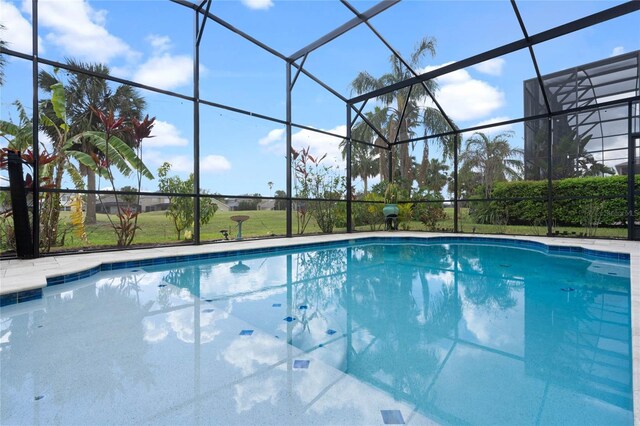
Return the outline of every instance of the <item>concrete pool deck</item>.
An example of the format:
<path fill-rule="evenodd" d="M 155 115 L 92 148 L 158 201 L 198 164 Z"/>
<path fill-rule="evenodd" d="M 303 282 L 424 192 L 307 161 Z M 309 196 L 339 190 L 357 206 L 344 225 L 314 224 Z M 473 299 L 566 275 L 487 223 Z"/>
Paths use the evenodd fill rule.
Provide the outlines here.
<path fill-rule="evenodd" d="M 494 235 L 447 234 L 414 232 L 366 232 L 366 233 L 311 236 L 258 240 L 234 241 L 196 246 L 164 247 L 107 252 L 52 256 L 30 260 L 0 260 L 0 295 L 5 295 L 39 289 L 46 287 L 48 277 L 52 277 L 70 274 L 93 268 L 106 263 L 142 260 L 181 255 L 187 255 L 292 246 L 326 242 L 335 242 L 372 237 L 414 237 L 426 239 L 436 237 L 478 237 L 539 242 L 548 245 L 566 247 L 576 247 L 607 252 L 626 253 L 630 255 L 631 275 L 631 306 L 634 418 L 634 423 L 640 426 L 640 242 L 559 238 Z"/>

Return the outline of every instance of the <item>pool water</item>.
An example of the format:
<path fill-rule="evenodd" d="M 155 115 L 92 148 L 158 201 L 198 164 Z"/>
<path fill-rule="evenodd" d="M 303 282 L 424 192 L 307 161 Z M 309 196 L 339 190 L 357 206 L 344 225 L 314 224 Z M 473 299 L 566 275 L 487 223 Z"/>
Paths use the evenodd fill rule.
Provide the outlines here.
<path fill-rule="evenodd" d="M 101 273 L 87 279 L 46 289 L 43 299 L 2 308 L 0 343 L 1 424 L 71 423 L 336 424 L 430 423 L 457 424 L 633 424 L 629 262 L 574 256 L 549 255 L 536 250 L 485 244 L 353 243 L 327 249 L 143 267 Z"/>

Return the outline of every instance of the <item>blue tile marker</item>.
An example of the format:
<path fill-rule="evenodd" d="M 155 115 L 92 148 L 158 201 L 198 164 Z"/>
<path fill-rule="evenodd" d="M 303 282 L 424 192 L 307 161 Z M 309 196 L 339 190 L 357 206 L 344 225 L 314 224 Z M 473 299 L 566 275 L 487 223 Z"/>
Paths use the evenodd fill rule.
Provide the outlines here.
<path fill-rule="evenodd" d="M 400 410 L 380 410 L 383 420 L 384 424 L 405 424 L 402 414 Z"/>
<path fill-rule="evenodd" d="M 239 334 L 242 336 L 251 336 L 253 334 L 254 330 L 246 329 L 244 330 L 242 330 Z"/>
<path fill-rule="evenodd" d="M 310 360 L 294 360 L 293 367 L 293 368 L 298 369 L 308 369 L 310 362 Z"/>

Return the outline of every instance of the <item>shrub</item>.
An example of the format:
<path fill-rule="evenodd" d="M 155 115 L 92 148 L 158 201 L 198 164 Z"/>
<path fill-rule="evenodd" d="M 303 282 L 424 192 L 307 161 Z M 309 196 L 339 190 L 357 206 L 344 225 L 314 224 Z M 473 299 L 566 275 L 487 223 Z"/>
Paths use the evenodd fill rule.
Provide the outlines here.
<path fill-rule="evenodd" d="M 626 197 L 627 191 L 627 176 L 613 176 L 609 177 L 579 178 L 570 178 L 552 181 L 553 198 L 553 220 L 555 224 L 563 226 L 588 226 L 600 225 L 609 226 L 622 225 L 626 223 L 627 207 Z M 524 198 L 539 198 L 535 200 L 496 201 L 471 203 L 469 215 L 478 223 L 495 223 L 496 218 L 507 221 L 508 225 L 517 225 L 537 223 L 546 223 L 547 215 L 547 180 L 537 181 L 500 182 L 495 184 L 492 194 L 493 199 Z M 636 176 L 636 187 L 640 186 L 640 176 Z M 582 199 L 573 199 L 569 197 L 590 197 Z M 615 196 L 620 198 L 605 198 Z M 595 209 L 598 214 L 594 216 Z"/>
<path fill-rule="evenodd" d="M 424 224 L 426 230 L 434 231 L 438 222 L 447 218 L 444 210 L 443 199 L 440 194 L 433 194 L 426 192 L 421 192 L 415 195 L 421 201 L 415 203 L 413 209 L 413 217 Z"/>
<path fill-rule="evenodd" d="M 398 213 L 398 219 L 399 225 L 401 229 L 406 231 L 410 230 L 410 223 L 413 218 L 414 213 L 413 211 L 414 205 L 411 203 L 403 203 L 398 205 L 399 210 Z"/>
<path fill-rule="evenodd" d="M 362 200 L 370 203 L 352 203 L 354 220 L 356 226 L 369 226 L 369 230 L 380 230 L 384 222 L 383 205 L 384 196 L 374 193 L 370 193 L 362 198 Z"/>

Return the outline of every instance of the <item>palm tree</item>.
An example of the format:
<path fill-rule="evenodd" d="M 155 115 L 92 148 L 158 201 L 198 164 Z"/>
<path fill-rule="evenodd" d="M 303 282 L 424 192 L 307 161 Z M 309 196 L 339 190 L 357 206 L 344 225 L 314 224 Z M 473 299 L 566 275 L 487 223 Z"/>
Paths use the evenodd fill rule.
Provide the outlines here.
<path fill-rule="evenodd" d="M 114 90 L 105 79 L 74 71 L 68 71 L 68 81 L 65 87 L 68 119 L 71 125 L 71 134 L 78 134 L 83 131 L 99 129 L 100 122 L 91 108 L 101 111 L 113 111 L 115 115 L 132 119 L 142 120 L 142 113 L 146 106 L 146 101 L 135 88 L 125 85 L 117 85 Z M 73 59 L 65 60 L 69 66 L 86 70 L 93 73 L 109 75 L 110 69 L 105 64 L 80 62 Z M 40 71 L 38 84 L 41 89 L 50 92 L 50 87 L 58 81 L 55 75 L 44 71 Z M 88 194 L 87 199 L 86 224 L 96 223 L 95 194 Z M 91 191 L 96 189 L 95 171 L 81 164 L 81 173 L 87 177 L 87 188 Z M 81 140 L 79 144 L 72 149 L 84 152 L 89 155 L 96 154 L 92 144 L 85 140 Z M 136 148 L 134 139 L 125 134 L 117 135 L 130 146 Z"/>
<path fill-rule="evenodd" d="M 486 198 L 490 197 L 494 183 L 501 181 L 522 179 L 523 165 L 521 158 L 523 154 L 522 150 L 518 148 L 512 148 L 509 143 L 509 139 L 513 136 L 514 132 L 509 131 L 497 134 L 491 139 L 485 134 L 481 132 L 477 132 L 467 139 L 465 151 L 460 154 L 460 161 L 467 167 L 480 173 L 482 185 L 484 189 L 484 194 Z"/>
<path fill-rule="evenodd" d="M 427 93 L 424 86 L 433 94 L 438 87 L 435 81 L 431 80 L 422 85 L 415 85 L 412 90 L 406 88 L 379 96 L 377 100 L 383 103 L 387 118 L 384 129 L 380 129 L 391 143 L 396 141 L 396 133 L 400 141 L 409 139 L 415 136 L 418 128 L 422 127 L 425 135 L 432 133 L 439 133 L 451 130 L 445 118 L 438 109 L 423 106 Z M 407 69 L 395 55 L 390 56 L 391 71 L 377 78 L 365 71 L 360 72 L 351 84 L 353 91 L 358 94 L 366 93 L 414 77 L 413 73 Z M 409 152 L 409 144 L 396 145 L 397 164 L 394 178 L 400 179 L 401 183 L 409 189 L 415 177 Z M 435 48 L 436 42 L 434 38 L 426 37 L 419 41 L 411 55 L 409 64 L 414 70 L 422 67 L 422 59 L 428 54 L 435 57 Z M 443 149 L 443 156 L 449 156 L 452 152 L 452 147 L 448 146 L 446 138 L 435 140 Z M 429 160 L 429 147 L 427 141 L 423 145 L 423 162 Z M 406 103 L 407 107 L 404 116 L 401 115 Z"/>
<path fill-rule="evenodd" d="M 447 172 L 450 167 L 441 160 L 432 158 L 433 159 L 423 161 L 421 165 L 425 167 L 420 167 L 418 174 L 418 180 L 421 189 L 426 189 L 435 194 L 439 194 L 447 183 Z"/>
<path fill-rule="evenodd" d="M 0 85 L 1 87 L 4 83 L 4 70 L 6 62 L 4 55 L 0 54 Z M 0 39 L 0 47 L 4 48 L 5 46 L 6 48 L 6 41 L 1 38 Z M 0 24 L 0 31 L 3 31 L 7 29 L 4 25 Z"/>
<path fill-rule="evenodd" d="M 368 194 L 368 179 L 379 174 L 384 181 L 388 174 L 388 151 L 384 148 L 386 144 L 378 134 L 368 125 L 363 121 L 361 121 L 352 128 L 352 137 L 357 140 L 368 142 L 381 147 L 376 148 L 356 142 L 352 143 L 352 155 L 351 160 L 352 176 L 363 179 L 364 189 L 364 195 Z M 387 108 L 381 108 L 377 105 L 374 110 L 365 113 L 368 120 L 379 129 L 384 129 L 388 120 L 387 113 Z M 342 140 L 340 144 L 343 159 L 346 159 L 346 140 Z"/>

